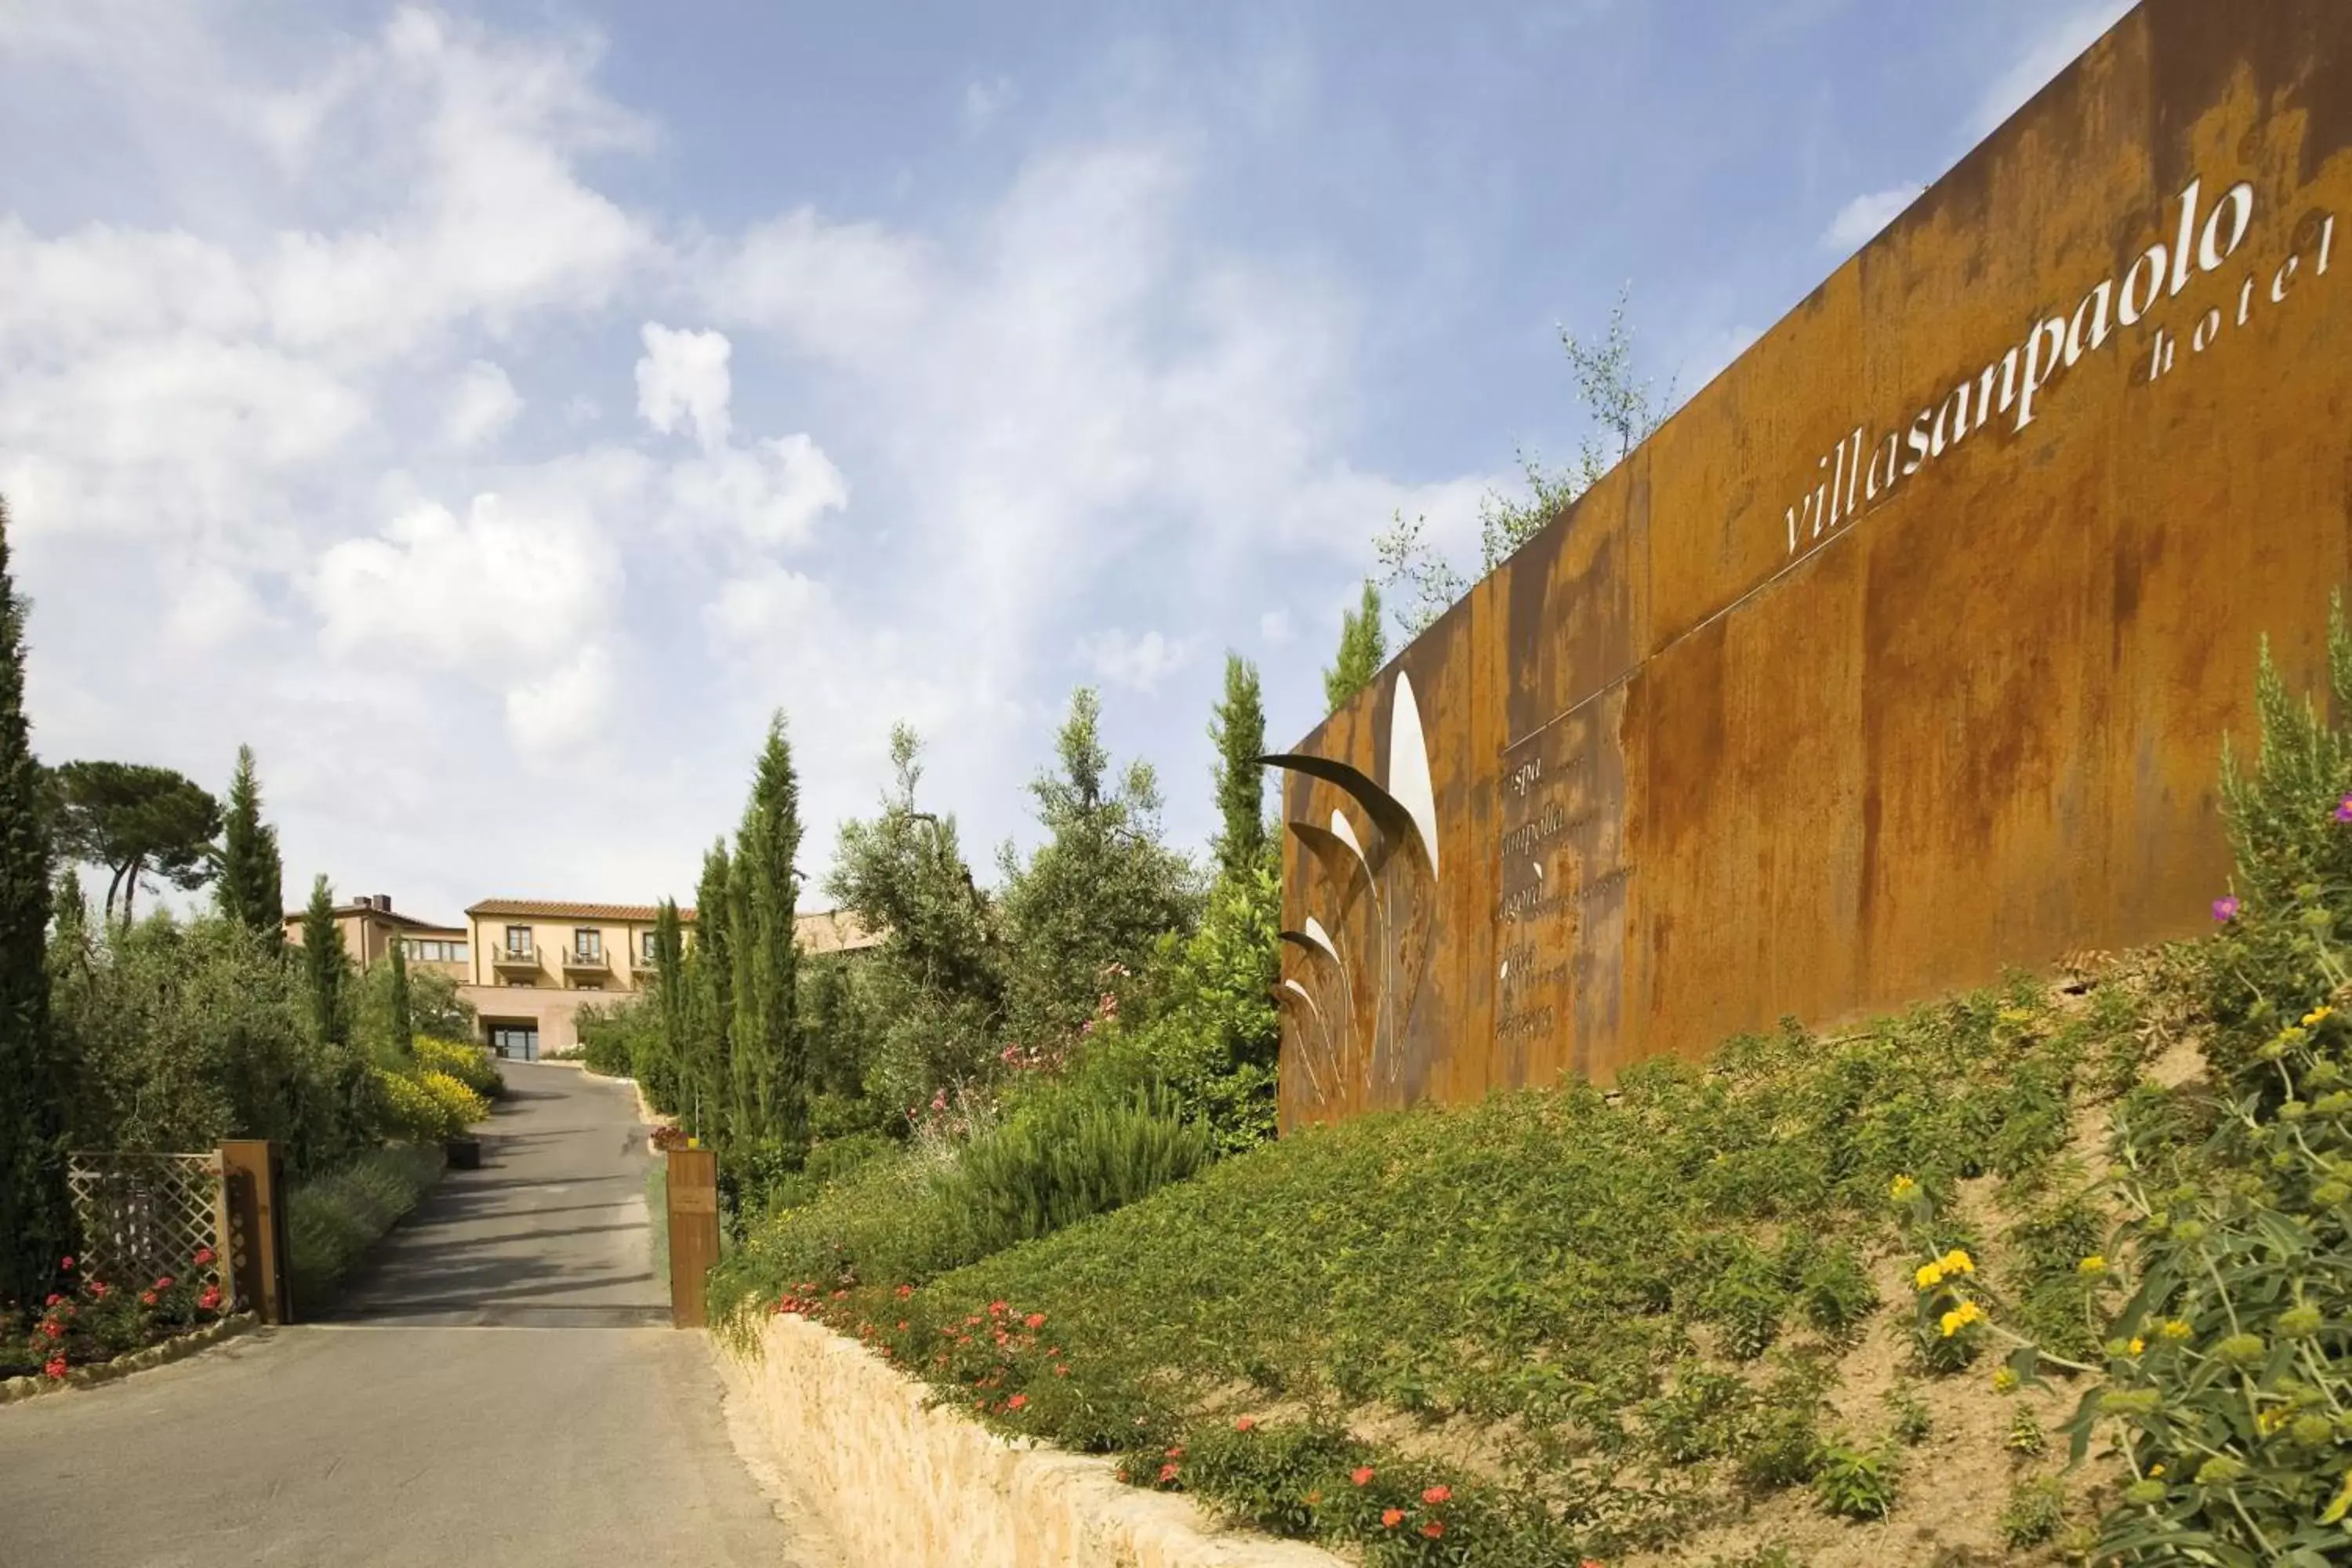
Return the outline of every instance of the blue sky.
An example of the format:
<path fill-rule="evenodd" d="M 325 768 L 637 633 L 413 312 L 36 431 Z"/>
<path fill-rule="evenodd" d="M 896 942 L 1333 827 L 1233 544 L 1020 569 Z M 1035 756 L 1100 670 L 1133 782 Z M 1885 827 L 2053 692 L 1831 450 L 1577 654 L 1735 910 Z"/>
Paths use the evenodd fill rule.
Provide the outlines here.
<path fill-rule="evenodd" d="M 1518 447 L 1564 458 L 1582 433 L 1557 330 L 1597 331 L 1626 285 L 1644 373 L 1693 391 L 2091 40 L 2124 6 L 2054 0 L 1571 0 L 1551 5 L 821 5 L 562 0 L 442 7 L 179 0 L 13 0 L 0 10 L 0 479 L 33 617 L 32 709 L 42 754 L 158 761 L 219 786 L 240 741 L 256 745 L 297 897 L 313 871 L 433 916 L 495 893 L 638 900 L 689 889 L 699 847 L 732 823 L 768 710 L 790 715 L 818 871 L 842 817 L 871 809 L 894 718 L 927 736 L 929 793 L 978 848 L 1030 837 L 1025 792 L 1072 686 L 1101 687 L 1114 750 L 1159 767 L 1173 836 L 1197 845 L 1209 830 L 1207 710 L 1228 647 L 1260 663 L 1277 742 L 1320 718 L 1320 668 L 1391 512 L 1417 512 L 1466 562 L 1481 491 L 1508 482 Z"/>

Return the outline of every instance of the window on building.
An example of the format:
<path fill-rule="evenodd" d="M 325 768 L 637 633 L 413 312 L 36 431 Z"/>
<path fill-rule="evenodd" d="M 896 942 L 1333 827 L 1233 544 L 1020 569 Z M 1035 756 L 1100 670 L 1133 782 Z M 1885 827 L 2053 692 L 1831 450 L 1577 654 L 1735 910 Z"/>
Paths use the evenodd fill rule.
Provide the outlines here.
<path fill-rule="evenodd" d="M 574 954 L 578 959 L 595 961 L 602 958 L 602 930 L 592 928 L 579 928 L 574 931 Z"/>
<path fill-rule="evenodd" d="M 526 955 L 532 950 L 531 927 L 525 925 L 511 925 L 505 928 L 505 947 L 508 953 L 513 955 Z"/>
<path fill-rule="evenodd" d="M 641 933 L 641 957 L 644 963 L 651 966 L 656 960 L 656 933 L 651 930 Z"/>
<path fill-rule="evenodd" d="M 461 963 L 466 961 L 467 954 L 466 942 L 441 939 L 405 939 L 403 943 L 405 955 L 411 961 Z"/>

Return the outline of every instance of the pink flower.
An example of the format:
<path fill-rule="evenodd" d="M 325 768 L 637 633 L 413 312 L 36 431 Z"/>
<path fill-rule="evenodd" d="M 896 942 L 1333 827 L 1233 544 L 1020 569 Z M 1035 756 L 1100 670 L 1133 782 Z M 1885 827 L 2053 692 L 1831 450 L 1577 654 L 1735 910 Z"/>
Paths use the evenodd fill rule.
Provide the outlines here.
<path fill-rule="evenodd" d="M 2227 895 L 2213 901 L 2211 907 L 2212 917 L 2216 921 L 2224 923 L 2233 921 L 2241 911 L 2242 906 L 2241 901 L 2235 895 Z"/>
<path fill-rule="evenodd" d="M 2352 823 L 2352 794 L 2347 794 L 2340 800 L 2333 814 L 2334 819 L 2340 823 Z"/>
<path fill-rule="evenodd" d="M 62 1380 L 67 1374 L 69 1366 L 64 1355 L 57 1355 L 44 1363 L 44 1373 L 53 1380 Z"/>

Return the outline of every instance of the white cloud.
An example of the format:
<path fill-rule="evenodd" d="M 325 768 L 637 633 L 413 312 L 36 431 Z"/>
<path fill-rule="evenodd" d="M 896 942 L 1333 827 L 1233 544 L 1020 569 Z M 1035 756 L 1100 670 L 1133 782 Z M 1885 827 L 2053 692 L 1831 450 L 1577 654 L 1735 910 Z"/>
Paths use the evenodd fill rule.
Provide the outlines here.
<path fill-rule="evenodd" d="M 331 548 L 320 557 L 311 590 L 327 648 L 340 655 L 378 648 L 429 668 L 475 667 L 495 678 L 509 658 L 537 666 L 568 656 L 599 626 L 613 603 L 617 576 L 608 544 L 585 517 L 519 507 L 493 493 L 476 495 L 462 518 L 437 503 L 421 503 L 394 518 L 377 538 L 348 540 Z"/>
<path fill-rule="evenodd" d="M 747 447 L 732 447 L 679 464 L 669 475 L 670 509 L 667 519 L 675 529 L 736 537 L 757 550 L 787 547 L 806 542 L 823 514 L 847 507 L 850 493 L 845 477 L 806 434 L 795 434 Z"/>
<path fill-rule="evenodd" d="M 649 321 L 640 331 L 646 353 L 635 366 L 639 413 L 654 429 L 668 435 L 686 426 L 707 454 L 725 446 L 730 428 L 731 381 L 729 367 L 731 348 L 724 333 L 668 329 Z"/>
<path fill-rule="evenodd" d="M 519 749 L 534 759 L 545 759 L 579 750 L 599 737 L 612 705 L 614 663 L 605 647 L 591 644 L 540 679 L 510 689 L 504 699 L 508 729 Z"/>
<path fill-rule="evenodd" d="M 504 370 L 493 363 L 478 359 L 469 363 L 451 396 L 444 425 L 448 439 L 458 447 L 478 447 L 503 433 L 521 410 L 524 404 Z"/>
<path fill-rule="evenodd" d="M 723 319 L 773 331 L 803 351 L 835 361 L 863 362 L 870 353 L 908 343 L 943 286 L 925 245 L 870 223 L 829 223 L 805 206 L 753 227 L 738 244 L 697 259 L 706 307 Z"/>
<path fill-rule="evenodd" d="M 1854 251 L 1875 237 L 1921 194 L 1925 185 L 1914 182 L 1856 196 L 1839 210 L 1822 237 L 1821 243 L 1826 248 L 1843 253 Z"/>
<path fill-rule="evenodd" d="M 1969 142 L 1981 142 L 2083 53 L 2130 9 L 2137 0 L 2088 0 L 2045 12 L 2043 24 L 2013 62 L 1983 93 L 1967 128 Z"/>
<path fill-rule="evenodd" d="M 988 128 L 1018 96 L 1010 78 L 999 76 L 987 81 L 976 80 L 967 84 L 963 97 L 963 111 L 967 130 L 976 133 Z"/>
<path fill-rule="evenodd" d="M 1193 650 L 1190 639 L 1170 639 L 1155 629 L 1134 637 L 1114 626 L 1083 639 L 1079 651 L 1097 679 L 1147 693 L 1155 690 L 1162 680 L 1189 663 Z"/>
<path fill-rule="evenodd" d="M 1291 642 L 1295 635 L 1288 611 L 1280 609 L 1266 611 L 1261 615 L 1258 626 L 1260 639 L 1271 647 L 1285 647 Z"/>

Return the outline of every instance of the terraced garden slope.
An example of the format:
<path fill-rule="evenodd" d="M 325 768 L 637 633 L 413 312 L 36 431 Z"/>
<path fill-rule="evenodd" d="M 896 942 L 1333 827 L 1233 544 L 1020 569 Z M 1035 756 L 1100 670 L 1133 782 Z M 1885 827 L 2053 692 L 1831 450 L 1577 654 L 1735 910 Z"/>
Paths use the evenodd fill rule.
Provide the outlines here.
<path fill-rule="evenodd" d="M 926 1271 L 923 1249 L 876 1245 L 877 1201 L 913 1231 L 952 1188 L 901 1169 L 862 1186 L 857 1173 L 767 1226 L 726 1268 L 720 1289 L 747 1310 L 800 1310 L 856 1336 L 1001 1427 L 1117 1457 L 1133 1484 L 1182 1489 L 1266 1531 L 1340 1544 L 1372 1563 L 2333 1563 L 2352 1560 L 2352 1394 L 2343 1372 L 2352 1314 L 2352 751 L 2264 670 L 2264 754 L 2253 778 L 2224 777 L 2241 872 L 2211 938 L 1943 1003 L 1827 1037 L 1795 1028 L 1729 1044 L 1706 1065 L 1650 1064 L 1615 1084 L 1500 1096 L 1475 1109 L 1372 1117 L 1223 1161 L 1125 1206 L 960 1268 Z M 2337 627 L 2336 700 L 2352 712 L 2352 641 Z"/>

